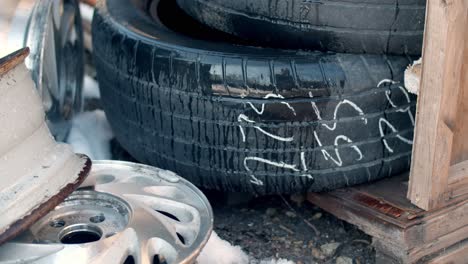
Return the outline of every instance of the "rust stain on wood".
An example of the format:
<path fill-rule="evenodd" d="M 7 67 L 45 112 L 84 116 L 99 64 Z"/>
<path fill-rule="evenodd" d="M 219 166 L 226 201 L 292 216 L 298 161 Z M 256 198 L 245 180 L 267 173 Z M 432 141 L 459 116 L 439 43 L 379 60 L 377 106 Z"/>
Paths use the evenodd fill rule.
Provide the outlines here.
<path fill-rule="evenodd" d="M 353 195 L 353 199 L 362 203 L 367 207 L 372 208 L 387 215 L 391 216 L 395 218 L 398 218 L 405 214 L 405 211 L 401 209 L 383 201 L 367 195 L 361 193 L 357 193 Z"/>

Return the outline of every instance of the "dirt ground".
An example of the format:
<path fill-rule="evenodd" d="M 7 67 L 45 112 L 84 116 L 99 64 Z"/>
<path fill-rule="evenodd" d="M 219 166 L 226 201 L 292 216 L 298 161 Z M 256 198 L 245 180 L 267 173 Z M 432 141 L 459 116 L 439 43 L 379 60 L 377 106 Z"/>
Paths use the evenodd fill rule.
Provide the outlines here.
<path fill-rule="evenodd" d="M 213 207 L 215 218 L 215 224 L 214 229 L 220 237 L 235 245 L 239 245 L 251 256 L 257 259 L 274 258 L 284 258 L 298 263 L 337 263 L 341 264 L 348 263 L 375 263 L 374 251 L 371 245 L 371 238 L 354 227 L 338 219 L 306 201 L 300 196 L 293 196 L 293 200 L 284 196 L 270 196 L 247 199 L 241 194 L 226 194 L 210 191 L 205 191 Z"/>

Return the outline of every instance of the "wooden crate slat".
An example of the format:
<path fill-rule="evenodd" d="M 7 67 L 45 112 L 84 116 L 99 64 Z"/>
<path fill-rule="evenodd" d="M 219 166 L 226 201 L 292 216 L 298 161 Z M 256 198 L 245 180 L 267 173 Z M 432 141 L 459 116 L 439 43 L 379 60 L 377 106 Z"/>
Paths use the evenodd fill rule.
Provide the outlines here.
<path fill-rule="evenodd" d="M 468 241 L 463 241 L 463 242 L 451 249 L 449 249 L 443 252 L 438 256 L 434 258 L 431 260 L 429 260 L 427 264 L 466 264 L 467 262 L 468 248 Z"/>
<path fill-rule="evenodd" d="M 426 210 L 438 208 L 448 203 L 452 194 L 463 195 L 468 189 L 460 188 L 454 185 L 449 189 L 449 173 L 452 165 L 464 160 L 468 155 L 468 144 L 465 139 L 468 135 L 467 115 L 462 113 L 468 103 L 464 99 L 468 95 L 464 92 L 467 88 L 466 75 L 464 71 L 467 67 L 468 60 L 467 56 L 468 0 L 427 0 L 426 26 L 424 40 L 422 75 L 418 101 L 413 155 L 408 196 L 414 204 Z"/>
<path fill-rule="evenodd" d="M 427 256 L 438 256 L 446 249 L 451 247 L 468 237 L 468 200 L 461 200 L 457 202 L 453 202 L 447 206 L 433 211 L 426 211 L 411 205 L 410 201 L 406 199 L 396 199 L 392 196 L 398 196 L 398 193 L 405 193 L 408 185 L 402 184 L 407 177 L 403 175 L 374 183 L 337 190 L 327 193 L 312 193 L 308 194 L 308 200 L 337 217 L 352 224 L 373 237 L 373 244 L 379 255 L 379 259 L 395 260 L 395 263 L 418 263 Z M 464 255 L 468 258 L 468 252 Z"/>

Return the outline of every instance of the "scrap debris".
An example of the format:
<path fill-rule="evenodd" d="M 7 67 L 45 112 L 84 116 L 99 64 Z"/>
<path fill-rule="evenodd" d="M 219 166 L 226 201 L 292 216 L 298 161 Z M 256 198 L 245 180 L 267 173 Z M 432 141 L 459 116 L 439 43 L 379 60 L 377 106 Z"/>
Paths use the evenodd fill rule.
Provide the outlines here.
<path fill-rule="evenodd" d="M 413 62 L 413 64 L 409 65 L 405 71 L 404 77 L 404 81 L 406 89 L 411 93 L 418 95 L 420 84 L 422 65 L 422 58 L 419 59 Z"/>

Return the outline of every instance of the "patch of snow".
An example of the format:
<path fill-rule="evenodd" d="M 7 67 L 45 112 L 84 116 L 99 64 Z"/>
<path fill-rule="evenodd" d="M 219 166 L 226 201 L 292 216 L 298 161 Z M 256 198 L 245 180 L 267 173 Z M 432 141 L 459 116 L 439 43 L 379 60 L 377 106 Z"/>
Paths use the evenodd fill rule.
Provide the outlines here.
<path fill-rule="evenodd" d="M 110 141 L 113 137 L 113 133 L 104 113 L 101 109 L 89 112 L 83 112 L 73 118 L 72 123 L 72 127 L 68 136 L 67 143 L 71 145 L 76 153 L 80 153 L 88 155 L 92 160 L 108 160 L 112 159 Z"/>
<path fill-rule="evenodd" d="M 100 94 L 98 82 L 91 77 L 87 75 L 86 74 L 84 78 L 83 89 L 83 98 L 100 98 Z"/>
<path fill-rule="evenodd" d="M 205 246 L 202 251 L 197 260 L 197 264 L 295 264 L 294 262 L 284 259 L 275 259 L 273 258 L 269 259 L 257 260 L 248 256 L 241 248 L 240 246 L 235 246 L 226 241 L 222 239 L 213 231 L 210 238 Z"/>
<path fill-rule="evenodd" d="M 87 21 L 92 21 L 93 14 L 94 12 L 94 8 L 87 4 L 81 3 L 79 5 L 80 12 L 82 19 L 82 20 Z"/>
<path fill-rule="evenodd" d="M 228 242 L 222 239 L 213 231 L 210 238 L 205 246 L 202 251 L 197 260 L 199 264 L 245 264 L 249 263 L 249 258 L 247 254 L 238 246 L 233 246 Z"/>

